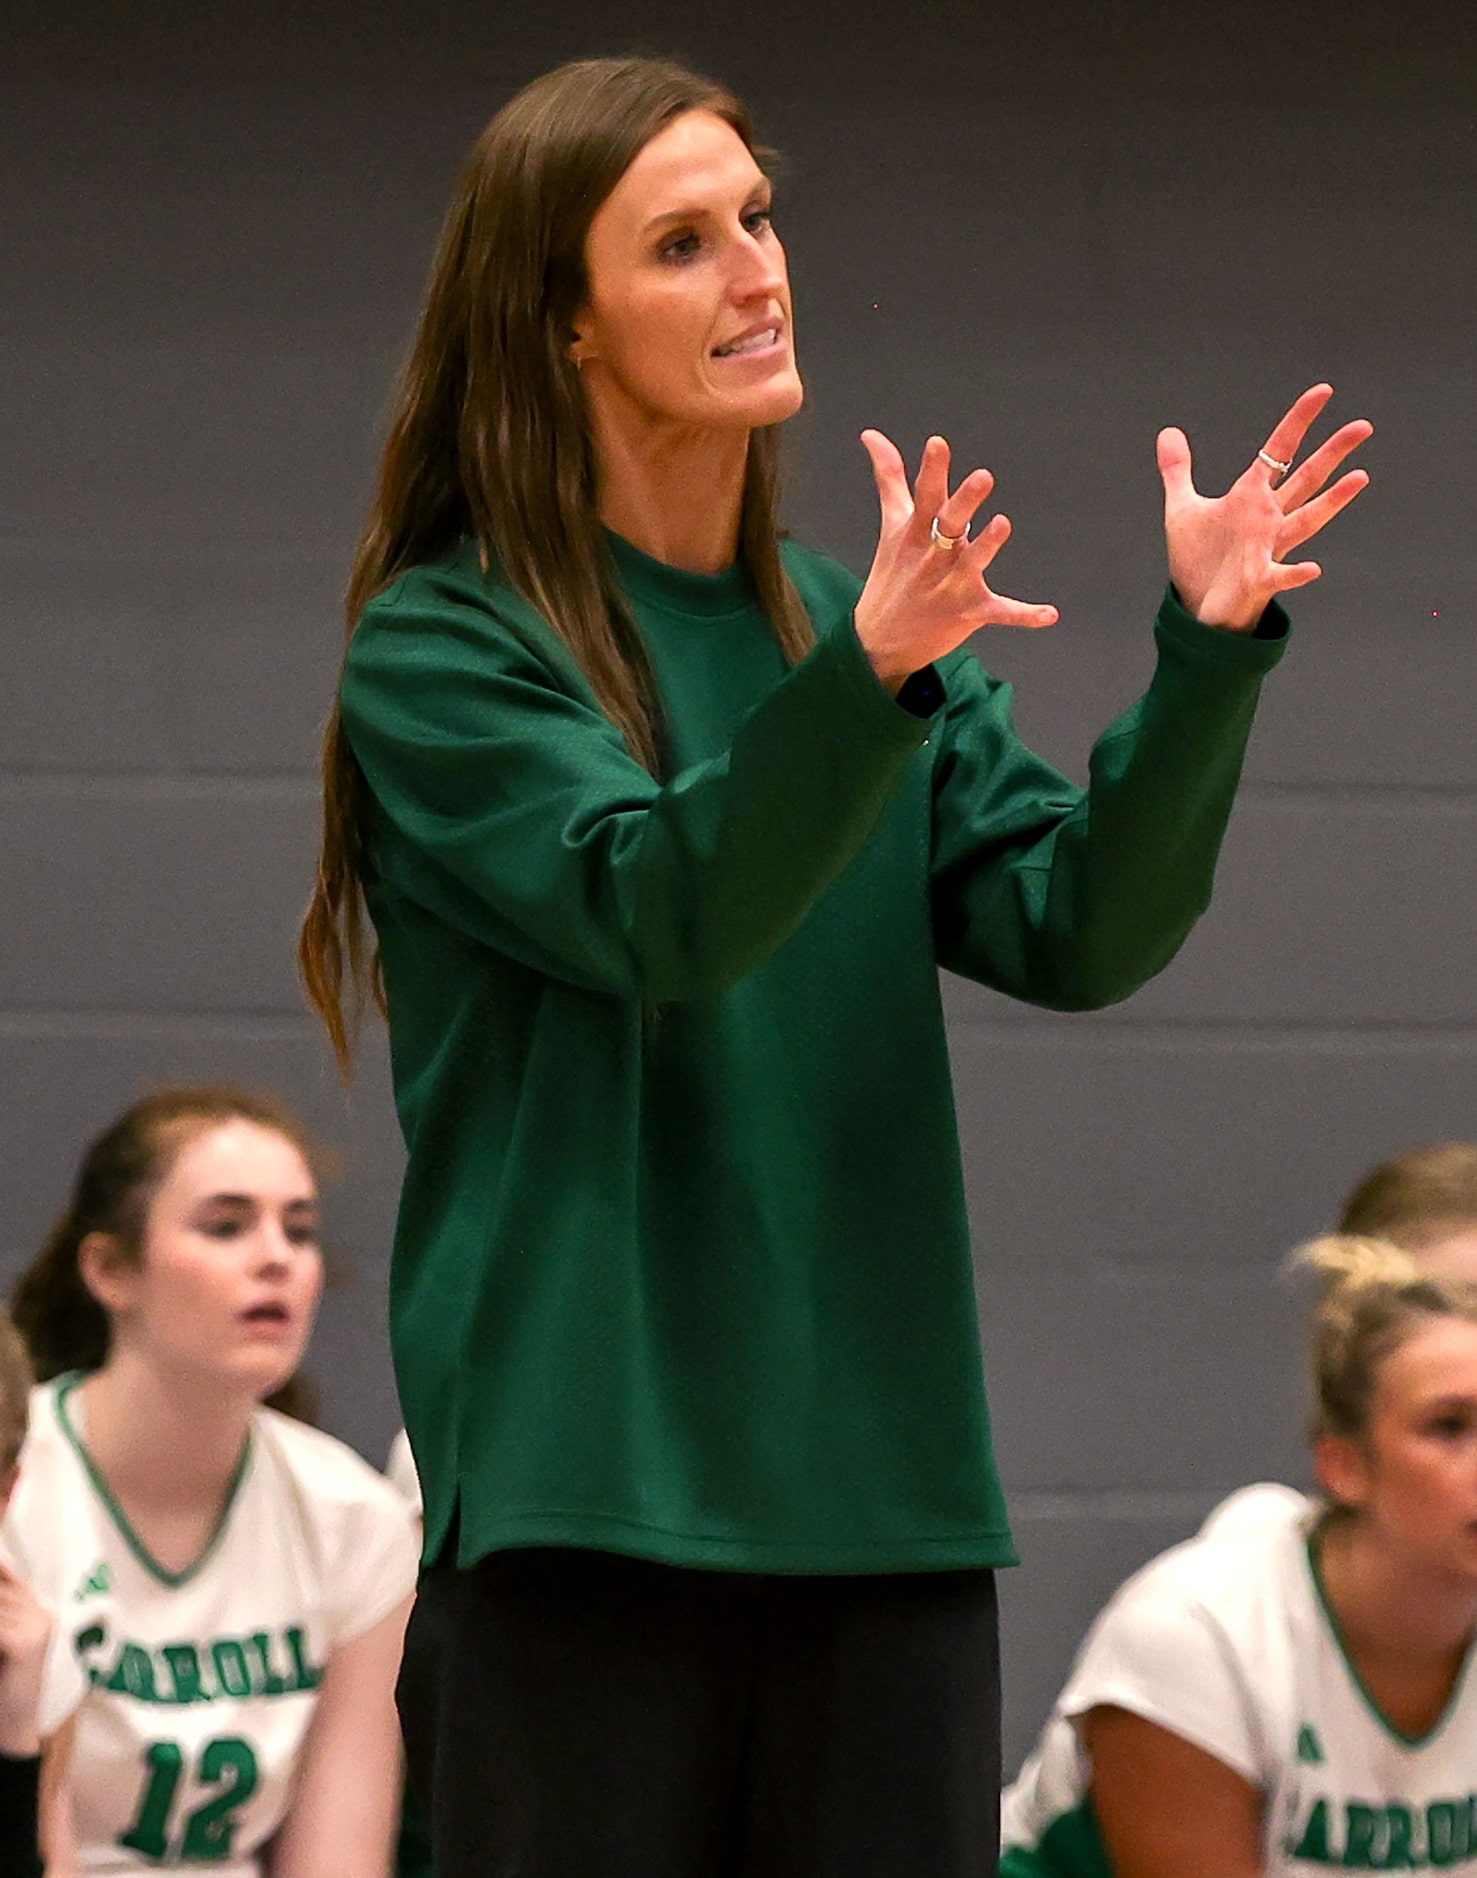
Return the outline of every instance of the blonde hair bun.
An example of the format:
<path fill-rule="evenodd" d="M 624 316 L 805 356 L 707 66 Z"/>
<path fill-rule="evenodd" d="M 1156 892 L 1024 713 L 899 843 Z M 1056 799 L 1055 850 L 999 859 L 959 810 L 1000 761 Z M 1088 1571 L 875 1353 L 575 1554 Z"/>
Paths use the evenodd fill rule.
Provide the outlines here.
<path fill-rule="evenodd" d="M 1398 1289 L 1419 1281 L 1423 1275 L 1415 1257 L 1389 1240 L 1375 1236 L 1343 1233 L 1324 1235 L 1302 1246 L 1292 1254 L 1289 1263 L 1293 1268 L 1312 1270 L 1321 1281 L 1325 1296 L 1334 1292 L 1349 1293 L 1380 1289 Z"/>
<path fill-rule="evenodd" d="M 1367 1433 L 1378 1373 L 1387 1359 L 1426 1324 L 1449 1316 L 1477 1323 L 1477 1285 L 1423 1270 L 1419 1258 L 1382 1237 L 1335 1233 L 1310 1242 L 1292 1256 L 1293 1266 L 1315 1272 L 1321 1289 L 1310 1318 L 1310 1338 L 1316 1406 L 1312 1433 L 1360 1439 Z"/>

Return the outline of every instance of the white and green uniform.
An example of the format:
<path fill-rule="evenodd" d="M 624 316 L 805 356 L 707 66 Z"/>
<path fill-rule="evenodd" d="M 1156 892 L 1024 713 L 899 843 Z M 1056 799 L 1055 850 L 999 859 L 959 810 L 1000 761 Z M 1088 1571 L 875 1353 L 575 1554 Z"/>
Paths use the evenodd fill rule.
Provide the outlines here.
<path fill-rule="evenodd" d="M 1089 1803 L 1092 1769 L 1075 1722 L 1095 1706 L 1112 1705 L 1133 1712 L 1188 1740 L 1259 1788 L 1266 1796 L 1263 1867 L 1266 1878 L 1307 1878 L 1321 1870 L 1477 1872 L 1477 1675 L 1471 1650 L 1439 1725 L 1417 1740 L 1400 1733 L 1376 1709 L 1343 1645 L 1307 1542 L 1319 1509 L 1286 1486 L 1261 1485 L 1243 1489 L 1215 1511 L 1195 1538 L 1157 1557 L 1118 1590 L 1091 1629 L 1035 1752 L 1004 1799 L 1002 1878 L 1104 1878 L 1112 1872 Z"/>
<path fill-rule="evenodd" d="M 335 1648 L 369 1629 L 402 1602 L 414 1588 L 419 1538 L 402 1497 L 342 1443 L 269 1410 L 258 1409 L 220 1521 L 197 1562 L 182 1573 L 169 1573 L 150 1557 L 87 1455 L 74 1376 L 35 1391 L 17 1488 L 3 1523 L 4 1543 L 37 1593 L 60 1617 L 60 1633 L 43 1696 L 42 1729 L 50 1733 L 75 1707 L 78 1723 L 69 1769 L 82 1874 L 213 1872 L 220 1878 L 260 1878 L 263 1849 L 288 1811 L 295 1769 L 326 1664 Z"/>

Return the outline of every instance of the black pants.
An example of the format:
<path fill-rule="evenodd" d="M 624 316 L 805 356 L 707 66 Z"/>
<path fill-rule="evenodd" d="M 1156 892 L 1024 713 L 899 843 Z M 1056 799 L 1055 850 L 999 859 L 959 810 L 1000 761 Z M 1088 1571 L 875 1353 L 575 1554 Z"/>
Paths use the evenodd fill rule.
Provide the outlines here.
<path fill-rule="evenodd" d="M 994 1878 L 998 1858 L 999 1732 L 998 1625 L 993 1574 L 986 1570 L 871 1576 L 786 1577 L 679 1569 L 592 1551 L 532 1549 L 494 1553 L 466 1571 L 441 1563 L 424 1571 L 409 1628 L 398 1694 L 413 1783 L 429 1805 L 439 1878 Z"/>

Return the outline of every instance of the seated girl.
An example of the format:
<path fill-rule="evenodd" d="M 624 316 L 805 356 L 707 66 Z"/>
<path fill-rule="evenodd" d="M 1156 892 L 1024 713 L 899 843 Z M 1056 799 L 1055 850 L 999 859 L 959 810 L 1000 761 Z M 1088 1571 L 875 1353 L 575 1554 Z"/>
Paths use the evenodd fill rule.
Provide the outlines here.
<path fill-rule="evenodd" d="M 1323 1501 L 1268 1484 L 1241 1490 L 1214 1512 L 1198 1536 L 1156 1558 L 1117 1592 L 1091 1630 L 1036 1750 L 1004 1798 L 1002 1878 L 1287 1878 L 1326 1869 L 1477 1871 L 1477 1680 L 1471 1647 L 1477 1624 L 1477 1285 L 1378 1238 L 1322 1239 L 1303 1254 L 1324 1280 L 1313 1321 L 1314 1455 Z"/>
<path fill-rule="evenodd" d="M 322 1282 L 316 1183 L 302 1129 L 277 1104 L 229 1090 L 175 1090 L 141 1101 L 119 1118 L 87 1152 L 67 1209 L 17 1290 L 15 1315 L 39 1375 L 17 1488 L 3 1526 L 4 1543 L 39 1596 L 64 1617 L 69 1647 L 58 1655 L 78 1694 L 42 1690 L 43 1732 L 76 1702 L 64 1775 L 47 1832 L 50 1871 L 94 1874 L 211 1872 L 240 1878 L 383 1878 L 388 1869 L 400 1766 L 393 1688 L 418 1555 L 415 1521 L 396 1492 L 340 1442 L 260 1404 L 293 1377 L 310 1332 Z"/>

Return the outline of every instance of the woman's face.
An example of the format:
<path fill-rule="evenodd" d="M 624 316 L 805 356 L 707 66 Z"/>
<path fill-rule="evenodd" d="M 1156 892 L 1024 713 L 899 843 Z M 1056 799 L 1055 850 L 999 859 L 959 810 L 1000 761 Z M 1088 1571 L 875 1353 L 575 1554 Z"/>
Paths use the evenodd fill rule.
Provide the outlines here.
<path fill-rule="evenodd" d="M 594 417 L 636 434 L 754 428 L 783 420 L 798 410 L 804 396 L 794 357 L 790 292 L 783 249 L 769 221 L 770 185 L 740 136 L 721 118 L 694 110 L 674 119 L 643 148 L 594 216 L 585 245 L 589 298 L 573 323 L 578 336 L 572 349 Z"/>
<path fill-rule="evenodd" d="M 323 1283 L 315 1180 L 298 1148 L 281 1134 L 243 1118 L 210 1125 L 184 1142 L 156 1194 L 146 1222 L 142 1261 L 132 1269 L 115 1263 L 106 1274 L 104 1301 L 113 1314 L 115 1342 L 123 1338 L 146 1359 L 178 1372 L 196 1371 L 203 1382 L 236 1384 L 260 1398 L 281 1385 L 300 1366 Z"/>
<path fill-rule="evenodd" d="M 1415 1333 L 1384 1362 L 1377 1377 L 1372 1416 L 1366 1440 L 1357 1444 L 1332 1438 L 1319 1445 L 1320 1472 L 1334 1497 L 1357 1508 L 1395 1556 L 1427 1575 L 1477 1590 L 1477 1323 L 1441 1317 Z"/>

